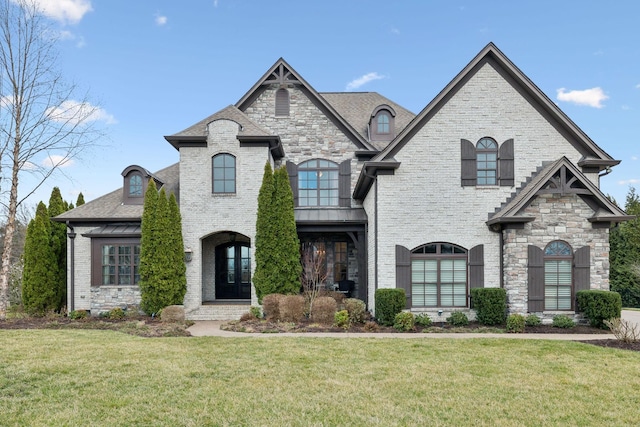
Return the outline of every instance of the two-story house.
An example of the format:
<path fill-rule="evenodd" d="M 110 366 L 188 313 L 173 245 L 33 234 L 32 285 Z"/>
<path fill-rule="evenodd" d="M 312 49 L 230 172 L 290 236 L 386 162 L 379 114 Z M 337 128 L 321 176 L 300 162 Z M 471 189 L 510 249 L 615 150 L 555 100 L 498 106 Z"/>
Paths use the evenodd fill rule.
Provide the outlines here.
<path fill-rule="evenodd" d="M 181 209 L 187 266 L 187 293 L 183 302 L 188 319 L 235 319 L 257 302 L 251 279 L 258 193 L 265 163 L 287 168 L 295 200 L 295 215 L 300 241 L 311 242 L 326 254 L 328 286 L 348 283 L 354 296 L 365 301 L 372 310 L 377 288 L 398 287 L 406 290 L 408 308 L 415 312 L 470 311 L 469 290 L 474 287 L 505 287 L 510 312 L 550 315 L 575 312 L 575 292 L 581 289 L 609 289 L 609 227 L 630 218 L 598 190 L 600 175 L 618 163 L 591 140 L 493 44 L 487 45 L 417 116 L 378 93 L 319 93 L 283 59 L 278 60 L 238 102 L 165 139 L 181 153 L 179 163 L 154 173 L 134 164 L 122 172 L 124 187 L 55 218 L 66 223 L 69 231 L 68 309 L 99 311 L 139 302 L 137 268 L 143 195 L 150 179 L 177 195 Z"/>

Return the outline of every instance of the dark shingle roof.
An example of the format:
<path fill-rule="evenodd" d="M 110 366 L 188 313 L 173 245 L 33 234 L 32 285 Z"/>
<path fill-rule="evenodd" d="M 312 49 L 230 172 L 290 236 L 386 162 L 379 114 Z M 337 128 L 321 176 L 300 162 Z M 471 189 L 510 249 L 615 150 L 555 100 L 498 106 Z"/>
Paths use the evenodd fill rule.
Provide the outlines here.
<path fill-rule="evenodd" d="M 229 106 L 213 114 L 193 125 L 171 136 L 174 137 L 183 137 L 206 136 L 207 132 L 207 125 L 213 121 L 222 119 L 231 120 L 239 124 L 240 127 L 238 135 L 243 136 L 272 136 L 271 133 L 263 129 L 235 106 L 229 104 Z"/>
<path fill-rule="evenodd" d="M 116 190 L 55 217 L 54 219 L 61 222 L 68 221 L 72 222 L 111 221 L 132 221 L 139 220 L 142 215 L 143 205 L 123 205 L 123 189 L 120 188 Z M 165 184 L 163 187 L 167 194 L 174 193 L 179 202 L 179 164 L 177 163 L 152 174 Z"/>
<path fill-rule="evenodd" d="M 395 130 L 396 134 L 400 133 L 411 121 L 415 116 L 415 114 L 385 97 L 375 92 L 329 92 L 331 93 L 319 93 L 361 136 L 379 149 L 384 148 L 389 142 L 383 142 L 369 141 L 368 128 L 368 124 L 372 113 L 376 107 L 386 104 L 392 108 L 396 112 L 395 123 Z"/>

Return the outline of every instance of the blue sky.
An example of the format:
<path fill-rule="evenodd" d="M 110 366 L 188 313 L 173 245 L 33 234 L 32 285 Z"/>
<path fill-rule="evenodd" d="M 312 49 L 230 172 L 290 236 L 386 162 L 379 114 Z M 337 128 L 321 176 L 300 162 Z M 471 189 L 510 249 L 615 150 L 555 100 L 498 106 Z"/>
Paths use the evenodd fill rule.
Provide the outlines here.
<path fill-rule="evenodd" d="M 610 2 L 588 0 L 576 1 L 364 1 L 164 0 L 40 0 L 63 36 L 60 46 L 60 66 L 67 79 L 90 91 L 94 103 L 102 108 L 101 124 L 109 136 L 82 158 L 68 163 L 62 172 L 27 201 L 47 200 L 52 187 L 57 184 L 66 200 L 74 201 L 81 190 L 88 201 L 122 186 L 121 172 L 133 163 L 154 171 L 179 161 L 179 154 L 163 137 L 180 131 L 207 116 L 239 100 L 278 58 L 282 57 L 318 91 L 376 91 L 417 114 L 488 42 L 494 42 L 520 69 L 605 151 L 623 162 L 600 182 L 603 192 L 613 195 L 622 205 L 630 185 L 640 188 L 640 126 L 640 32 L 636 23 L 640 13 L 640 2 L 634 0 Z"/>

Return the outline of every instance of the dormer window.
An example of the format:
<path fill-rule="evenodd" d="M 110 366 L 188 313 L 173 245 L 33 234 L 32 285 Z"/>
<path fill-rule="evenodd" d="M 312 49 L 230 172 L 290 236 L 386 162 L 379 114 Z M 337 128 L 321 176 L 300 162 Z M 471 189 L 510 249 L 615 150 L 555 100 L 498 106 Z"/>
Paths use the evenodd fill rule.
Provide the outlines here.
<path fill-rule="evenodd" d="M 132 173 L 129 179 L 129 197 L 143 197 L 143 183 L 142 176 L 138 173 Z"/>
<path fill-rule="evenodd" d="M 370 140 L 375 141 L 391 141 L 395 136 L 395 128 L 394 124 L 395 112 L 389 105 L 380 105 L 372 113 L 369 125 Z"/>
<path fill-rule="evenodd" d="M 150 179 L 154 180 L 158 188 L 162 187 L 162 182 L 145 169 L 137 165 L 133 165 L 126 168 L 122 173 L 124 179 L 123 186 L 123 204 L 128 205 L 143 205 L 145 193 Z"/>

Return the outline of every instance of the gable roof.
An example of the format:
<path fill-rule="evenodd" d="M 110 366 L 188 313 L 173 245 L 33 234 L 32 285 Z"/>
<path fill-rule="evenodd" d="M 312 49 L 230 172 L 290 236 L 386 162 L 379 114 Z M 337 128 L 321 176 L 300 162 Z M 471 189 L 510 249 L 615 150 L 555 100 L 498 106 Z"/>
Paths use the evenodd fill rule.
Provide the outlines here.
<path fill-rule="evenodd" d="M 267 71 L 249 90 L 235 105 L 241 111 L 245 111 L 249 106 L 268 86 L 276 84 L 284 87 L 293 85 L 298 87 L 311 101 L 314 105 L 324 113 L 349 139 L 361 149 L 366 150 L 377 151 L 377 149 L 372 145 L 343 117 L 338 112 L 331 103 L 322 96 L 310 85 L 281 57 Z"/>
<path fill-rule="evenodd" d="M 143 209 L 143 205 L 123 204 L 123 189 L 122 187 L 107 194 L 61 214 L 53 218 L 54 221 L 63 222 L 115 222 L 140 221 Z M 167 195 L 173 192 L 179 202 L 179 162 L 152 174 L 152 175 L 164 183 L 164 187 Z"/>
<path fill-rule="evenodd" d="M 584 133 L 581 129 L 518 68 L 492 43 L 488 43 L 476 56 L 414 119 L 383 151 L 372 159 L 376 161 L 382 161 L 392 158 L 432 117 L 484 64 L 489 63 L 497 69 L 505 76 L 538 108 L 547 115 L 547 117 L 556 127 L 583 155 L 583 161 L 590 166 L 602 169 L 616 165 L 621 162 L 612 158 Z"/>
<path fill-rule="evenodd" d="M 406 127 L 416 115 L 398 104 L 375 92 L 323 92 L 319 94 L 332 105 L 335 109 L 364 139 L 369 140 L 368 127 L 372 114 L 377 108 L 385 105 L 391 108 L 395 113 L 395 129 L 398 132 Z M 389 142 L 379 141 L 369 141 L 376 149 L 381 150 L 385 148 Z"/>
<path fill-rule="evenodd" d="M 490 217 L 487 222 L 489 226 L 508 223 L 520 223 L 534 221 L 534 217 L 521 215 L 522 210 L 537 196 L 543 194 L 577 194 L 596 212 L 588 221 L 593 222 L 620 222 L 634 219 L 634 216 L 630 216 L 611 201 L 566 157 L 561 158 L 544 166 L 539 172 Z"/>

